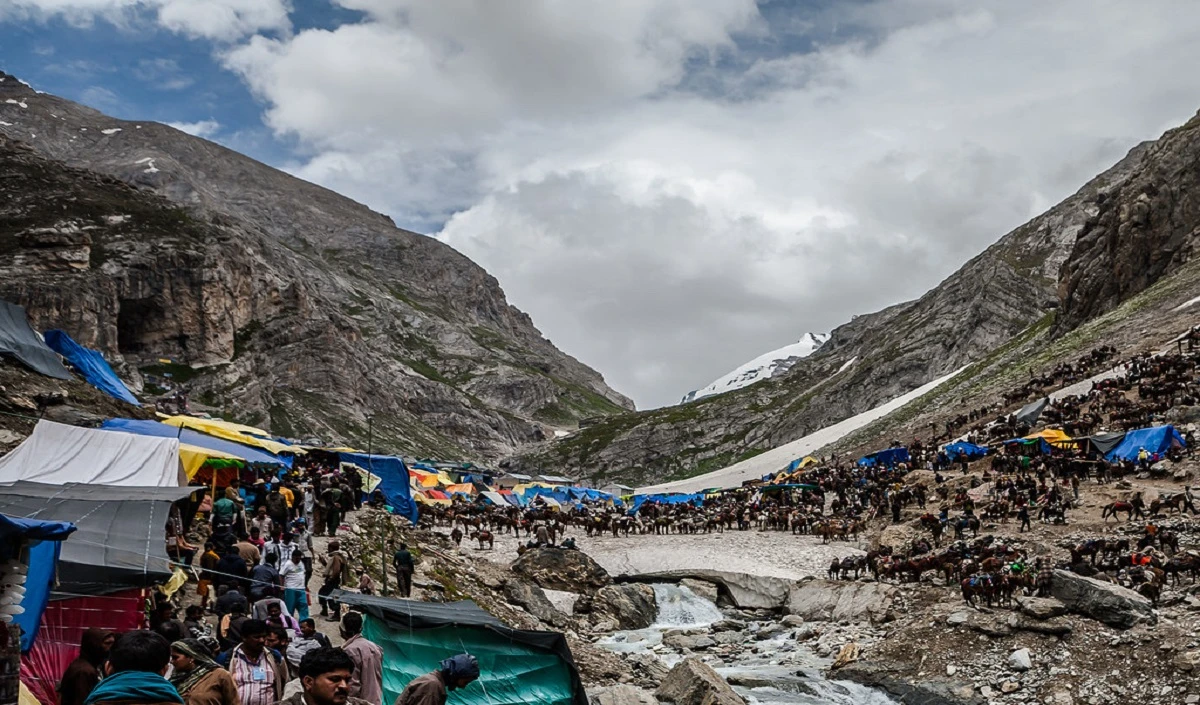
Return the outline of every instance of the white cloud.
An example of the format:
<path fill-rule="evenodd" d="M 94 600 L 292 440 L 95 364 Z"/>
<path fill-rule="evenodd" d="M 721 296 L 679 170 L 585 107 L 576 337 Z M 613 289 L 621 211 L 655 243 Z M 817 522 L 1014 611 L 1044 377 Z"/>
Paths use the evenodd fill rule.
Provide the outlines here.
<path fill-rule="evenodd" d="M 220 131 L 221 126 L 216 120 L 203 120 L 194 122 L 171 122 L 165 123 L 169 126 L 196 137 L 207 138 L 212 137 Z"/>
<path fill-rule="evenodd" d="M 438 235 L 489 269 L 554 342 L 605 373 L 610 382 L 645 405 L 668 403 L 747 359 L 789 342 L 806 330 L 827 330 L 857 314 L 918 295 L 1010 229 L 1063 197 L 1123 155 L 1131 145 L 1189 117 L 1200 104 L 1200 17 L 1189 0 L 1163 0 L 1148 7 L 1115 0 L 1011 0 L 966 4 L 944 0 L 839 3 L 825 10 L 769 3 L 759 8 L 748 0 L 631 0 L 603 3 L 338 0 L 368 15 L 364 22 L 277 38 L 255 37 L 224 52 L 223 59 L 266 105 L 265 121 L 275 132 L 297 138 L 307 157 L 290 169 L 364 201 L 411 226 L 435 228 L 455 211 Z"/>
<path fill-rule="evenodd" d="M 191 37 L 225 41 L 235 40 L 260 31 L 290 32 L 291 0 L 6 0 L 0 6 L 0 21 L 33 19 L 43 21 L 57 17 L 78 26 L 88 26 L 98 19 L 131 28 L 145 21 L 153 21 L 168 29 Z"/>

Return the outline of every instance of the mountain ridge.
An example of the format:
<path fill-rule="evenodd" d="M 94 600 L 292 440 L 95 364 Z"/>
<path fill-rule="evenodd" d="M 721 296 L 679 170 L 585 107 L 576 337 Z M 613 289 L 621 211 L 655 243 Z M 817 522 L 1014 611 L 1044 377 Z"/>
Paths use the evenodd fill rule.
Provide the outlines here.
<path fill-rule="evenodd" d="M 205 237 L 183 242 L 156 225 L 142 232 L 106 224 L 103 205 L 62 218 L 42 198 L 7 188 L 27 206 L 26 228 L 7 236 L 21 266 L 0 281 L 0 295 L 26 305 L 37 327 L 63 326 L 84 344 L 104 351 L 137 385 L 159 357 L 172 359 L 197 399 L 284 435 L 308 435 L 364 445 L 368 434 L 400 451 L 493 460 L 546 437 L 551 430 L 574 428 L 579 420 L 632 409 L 632 401 L 608 387 L 599 373 L 558 350 L 537 329 L 528 315 L 508 303 L 496 279 L 442 241 L 395 227 L 391 219 L 351 200 L 218 145 L 157 123 L 119 120 L 61 98 L 39 93 L 5 73 L 0 84 L 0 134 L 24 143 L 43 161 L 30 169 L 53 170 L 53 164 L 102 174 L 176 204 L 180 218 L 204 226 Z M 69 182 L 56 185 L 63 200 L 78 200 Z M 63 269 L 55 264 L 65 257 L 79 265 Z"/>
<path fill-rule="evenodd" d="M 510 459 L 509 465 L 532 470 L 541 467 L 566 468 L 595 481 L 644 486 L 689 477 L 729 466 L 875 407 L 967 365 L 981 361 L 1027 330 L 1050 318 L 1058 305 L 1058 273 L 1070 256 L 1077 237 L 1100 211 L 1098 200 L 1128 180 L 1152 142 L 1135 145 L 1125 157 L 1046 212 L 1013 229 L 917 299 L 857 317 L 834 329 L 819 353 L 798 361 L 787 373 L 745 388 L 668 409 L 619 415 L 591 425 L 577 433 Z"/>
<path fill-rule="evenodd" d="M 690 392 L 683 397 L 679 404 L 685 404 L 706 397 L 742 388 L 777 375 L 786 373 L 796 361 L 813 354 L 829 339 L 829 334 L 816 334 L 809 332 L 803 335 L 799 341 L 758 356 L 720 377 L 705 387 Z"/>

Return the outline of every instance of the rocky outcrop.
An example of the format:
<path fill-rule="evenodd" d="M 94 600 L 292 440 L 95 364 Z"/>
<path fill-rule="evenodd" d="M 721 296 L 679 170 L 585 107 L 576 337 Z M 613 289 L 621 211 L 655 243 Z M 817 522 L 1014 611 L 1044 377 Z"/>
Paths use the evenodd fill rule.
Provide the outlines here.
<path fill-rule="evenodd" d="M 677 705 L 745 705 L 745 701 L 712 668 L 696 657 L 688 657 L 673 668 L 654 694 L 659 700 L 671 702 Z"/>
<path fill-rule="evenodd" d="M 1153 624 L 1156 620 L 1151 601 L 1139 594 L 1123 587 L 1059 569 L 1055 571 L 1051 588 L 1052 595 L 1064 604 L 1069 610 L 1092 618 L 1114 627 L 1128 628 L 1143 622 Z"/>
<path fill-rule="evenodd" d="M 542 588 L 572 592 L 582 595 L 590 595 L 613 582 L 606 570 L 584 552 L 577 550 L 567 550 L 555 547 L 545 547 L 527 551 L 510 566 L 513 572 L 532 581 Z"/>
<path fill-rule="evenodd" d="M 789 590 L 795 581 L 789 579 L 715 570 L 698 569 L 653 572 L 621 576 L 618 581 L 657 582 L 677 582 L 687 579 L 701 580 L 718 585 L 722 594 L 727 595 L 733 606 L 742 609 L 762 609 L 773 610 L 782 608 L 787 602 Z"/>
<path fill-rule="evenodd" d="M 649 585 L 637 583 L 608 585 L 599 589 L 592 601 L 594 614 L 611 619 L 622 630 L 644 629 L 652 625 L 657 617 L 657 608 L 655 592 Z"/>
<path fill-rule="evenodd" d="M 533 616 L 545 623 L 561 628 L 567 624 L 567 617 L 552 605 L 541 588 L 523 581 L 509 580 L 504 584 L 504 596 L 512 603 L 522 607 Z"/>
<path fill-rule="evenodd" d="M 1058 300 L 1058 272 L 1083 227 L 1097 212 L 1096 196 L 1128 180 L 1145 147 L 1137 147 L 1126 158 L 1050 210 L 1009 233 L 919 299 L 856 318 L 834 330 L 829 341 L 814 354 L 797 362 L 788 372 L 743 389 L 678 406 L 613 417 L 519 457 L 514 462 L 532 467 L 549 464 L 576 469 L 580 474 L 603 482 L 618 481 L 639 486 L 651 485 L 667 477 L 680 478 L 720 469 L 784 444 L 883 403 L 991 354 L 1022 332 L 1046 318 Z"/>
<path fill-rule="evenodd" d="M 1200 220 L 1200 176 L 1194 167 L 1200 156 L 1200 116 L 1196 116 L 1182 126 L 1169 131 L 1148 147 L 1130 177 L 1097 193 L 1094 198 L 1095 212 L 1076 241 L 1062 269 L 1059 293 L 1061 303 L 1055 331 L 1066 333 L 1091 318 L 1110 310 L 1191 260 L 1200 230 L 1195 226 Z"/>
<path fill-rule="evenodd" d="M 892 607 L 899 590 L 895 586 L 874 582 L 869 583 L 811 580 L 792 587 L 789 593 L 786 608 L 789 614 L 799 616 L 806 620 L 817 621 L 851 622 L 868 621 L 875 623 L 889 621 L 892 617 Z"/>
<path fill-rule="evenodd" d="M 422 455 L 493 459 L 545 438 L 549 428 L 574 427 L 578 420 L 628 410 L 633 404 L 606 386 L 599 374 L 554 348 L 523 313 L 508 304 L 497 281 L 474 263 L 435 239 L 399 229 L 388 218 L 350 200 L 221 147 L 160 124 L 122 121 L 30 88 L 9 77 L 0 83 L 0 228 L 0 296 L 25 305 L 38 328 L 62 327 L 81 343 L 105 352 L 128 377 L 151 376 L 150 396 L 158 386 L 188 385 L 193 402 L 236 412 L 238 420 L 269 428 L 274 434 L 366 447 L 368 434 L 377 448 Z"/>
<path fill-rule="evenodd" d="M 906 678 L 900 673 L 883 666 L 869 662 L 860 661 L 848 665 L 837 671 L 837 677 L 884 690 L 900 702 L 910 705 L 984 705 L 987 701 L 983 696 L 977 693 L 971 683 L 946 679 L 925 677 L 917 679 Z"/>
<path fill-rule="evenodd" d="M 1024 614 L 1039 620 L 1048 620 L 1065 615 L 1068 611 L 1066 605 L 1057 599 L 1022 596 L 1018 595 L 1014 599 L 1019 610 Z"/>

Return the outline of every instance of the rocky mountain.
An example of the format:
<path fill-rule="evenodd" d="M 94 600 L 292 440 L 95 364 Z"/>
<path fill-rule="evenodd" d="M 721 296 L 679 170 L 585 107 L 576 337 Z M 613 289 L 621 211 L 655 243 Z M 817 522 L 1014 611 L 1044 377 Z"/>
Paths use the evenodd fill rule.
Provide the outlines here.
<path fill-rule="evenodd" d="M 1129 177 L 1098 195 L 1098 212 L 1088 220 L 1073 247 L 1062 273 L 1059 293 L 1062 305 L 1055 327 L 1058 332 L 1072 330 L 1091 318 L 1109 311 L 1126 299 L 1148 288 L 1160 279 L 1178 270 L 1192 258 L 1200 225 L 1200 205 L 1197 201 L 1200 184 L 1200 115 L 1172 130 L 1150 146 Z"/>
<path fill-rule="evenodd" d="M 437 240 L 397 228 L 390 219 L 344 197 L 222 147 L 158 123 L 119 121 L 70 101 L 36 92 L 9 75 L 0 76 L 0 213 L 0 296 L 26 306 L 37 328 L 59 327 L 117 361 L 119 370 L 139 387 L 144 379 L 189 386 L 193 400 L 281 435 L 310 437 L 365 446 L 371 433 L 376 447 L 424 455 L 492 459 L 544 438 L 550 430 L 574 427 L 579 420 L 629 410 L 633 403 L 607 386 L 600 374 L 553 347 L 524 313 L 509 305 L 497 281 L 469 259 Z"/>
<path fill-rule="evenodd" d="M 835 329 L 818 351 L 794 364 L 786 373 L 745 388 L 670 408 L 612 417 L 509 462 L 516 468 L 552 467 L 598 480 L 643 485 L 688 477 L 731 465 L 877 406 L 958 369 L 993 358 L 1023 336 L 1047 331 L 1059 306 L 1059 271 L 1072 272 L 1080 267 L 1073 258 L 1090 256 L 1077 250 L 1076 238 L 1088 227 L 1094 227 L 1104 210 L 1105 196 L 1129 187 L 1135 175 L 1159 168 L 1145 165 L 1148 160 L 1159 160 L 1156 144 L 1143 144 L 1132 149 L 1126 157 L 1050 210 L 1007 234 L 919 299 L 856 318 Z M 1076 305 L 1067 295 L 1063 305 L 1068 317 Z"/>
<path fill-rule="evenodd" d="M 703 388 L 690 392 L 684 396 L 680 403 L 686 403 L 710 396 L 736 390 L 787 372 L 799 360 L 812 354 L 829 339 L 829 334 L 821 334 L 805 333 L 798 342 L 783 347 L 761 355 L 729 372 Z"/>

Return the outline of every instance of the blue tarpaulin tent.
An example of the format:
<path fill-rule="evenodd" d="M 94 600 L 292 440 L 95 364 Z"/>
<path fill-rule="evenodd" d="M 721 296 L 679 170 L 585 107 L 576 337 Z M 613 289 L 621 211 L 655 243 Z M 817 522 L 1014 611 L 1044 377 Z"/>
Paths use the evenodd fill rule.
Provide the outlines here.
<path fill-rule="evenodd" d="M 988 447 L 965 442 L 959 442 L 947 445 L 944 450 L 947 456 L 952 460 L 956 460 L 961 456 L 966 456 L 968 460 L 972 460 L 986 456 L 988 452 Z"/>
<path fill-rule="evenodd" d="M 394 456 L 370 455 L 362 453 L 339 452 L 338 455 L 341 462 L 351 463 L 367 470 L 380 478 L 379 489 L 388 503 L 396 513 L 407 517 L 415 527 L 419 519 L 418 506 L 411 496 L 409 473 L 402 459 Z"/>
<path fill-rule="evenodd" d="M 704 495 L 697 493 L 692 494 L 660 494 L 638 495 L 633 498 L 629 514 L 636 514 L 642 505 L 647 502 L 655 502 L 661 504 L 667 504 L 702 503 Z"/>
<path fill-rule="evenodd" d="M 25 594 L 21 602 L 24 612 L 14 616 L 13 621 L 21 627 L 21 651 L 26 652 L 32 647 L 55 579 L 55 568 L 60 554 L 61 544 L 77 528 L 72 522 L 58 521 L 43 521 L 0 514 L 0 560 L 15 559 L 23 543 L 30 541 L 25 586 Z"/>
<path fill-rule="evenodd" d="M 82 346 L 75 341 L 64 331 L 55 329 L 44 332 L 45 343 L 53 350 L 65 358 L 70 365 L 91 385 L 113 397 L 134 405 L 140 405 L 139 401 L 116 374 L 100 352 Z"/>
<path fill-rule="evenodd" d="M 290 467 L 293 460 L 288 456 L 279 456 L 261 449 L 222 439 L 190 429 L 172 426 L 152 420 L 113 418 L 105 421 L 101 426 L 102 430 L 115 431 L 147 436 L 173 438 L 178 438 L 181 443 L 237 456 L 248 462 Z"/>
<path fill-rule="evenodd" d="M 903 462 L 909 462 L 910 456 L 907 449 L 902 447 L 895 447 L 869 454 L 859 459 L 858 465 L 864 467 L 872 467 L 877 465 L 887 467 L 892 467 Z"/>
<path fill-rule="evenodd" d="M 1177 430 L 1171 425 L 1158 426 L 1128 431 L 1120 444 L 1104 457 L 1111 462 L 1122 460 L 1137 461 L 1139 452 L 1143 448 L 1151 454 L 1164 454 L 1173 447 L 1183 447 L 1187 444 Z"/>

